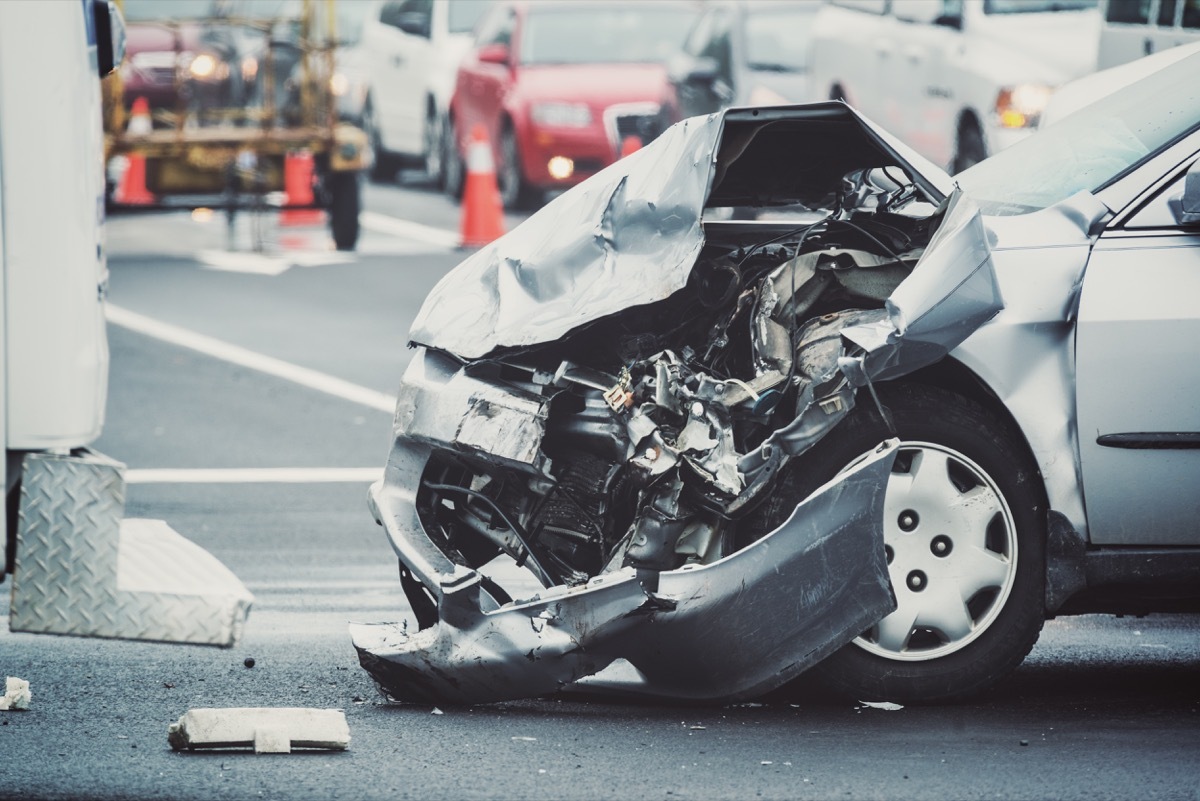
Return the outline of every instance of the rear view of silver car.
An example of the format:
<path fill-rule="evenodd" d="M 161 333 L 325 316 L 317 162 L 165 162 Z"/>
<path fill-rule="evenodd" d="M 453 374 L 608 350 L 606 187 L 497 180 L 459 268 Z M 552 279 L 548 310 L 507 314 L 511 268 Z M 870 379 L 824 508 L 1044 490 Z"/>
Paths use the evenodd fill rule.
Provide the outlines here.
<path fill-rule="evenodd" d="M 738 110 L 680 123 L 643 150 L 557 199 L 508 236 L 467 259 L 433 291 L 409 335 L 419 350 L 402 383 L 386 477 L 371 490 L 371 507 L 397 554 L 416 623 L 354 626 L 359 657 L 387 695 L 404 700 L 475 702 L 542 694 L 582 680 L 658 696 L 698 699 L 745 698 L 779 686 L 805 672 L 857 698 L 930 701 L 960 698 L 995 684 L 1028 654 L 1047 615 L 1096 611 L 1141 613 L 1198 609 L 1200 442 L 1192 329 L 1200 326 L 1189 289 L 1200 279 L 1200 57 L 1193 56 L 960 175 L 958 191 L 948 177 L 841 104 Z M 704 209 L 748 206 L 791 208 L 762 222 L 705 222 Z"/>

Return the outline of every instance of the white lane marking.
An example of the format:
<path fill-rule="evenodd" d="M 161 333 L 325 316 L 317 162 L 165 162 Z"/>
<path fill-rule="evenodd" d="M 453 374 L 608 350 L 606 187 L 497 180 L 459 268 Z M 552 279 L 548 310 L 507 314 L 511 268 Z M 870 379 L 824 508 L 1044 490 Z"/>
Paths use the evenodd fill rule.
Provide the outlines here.
<path fill-rule="evenodd" d="M 108 303 L 105 311 L 109 322 L 127 329 L 234 364 L 292 382 L 317 391 L 388 413 L 394 412 L 396 401 L 394 396 L 380 392 L 307 368 L 293 364 L 150 318 Z"/>
<path fill-rule="evenodd" d="M 354 259 L 351 255 L 330 253 L 299 251 L 285 251 L 282 256 L 274 257 L 252 252 L 235 252 L 215 250 L 201 250 L 196 255 L 197 261 L 203 264 L 209 269 L 231 272 L 271 276 L 278 276 L 293 267 L 316 267 L 347 263 Z"/>
<path fill-rule="evenodd" d="M 450 249 L 458 248 L 461 238 L 458 233 L 397 218 L 371 211 L 361 211 L 359 217 L 360 226 L 370 230 L 415 240 Z"/>
<path fill-rule="evenodd" d="M 161 468 L 131 469 L 126 471 L 125 477 L 127 484 L 173 484 L 178 483 L 201 484 L 226 483 L 370 483 L 382 477 L 383 469 L 377 466 L 360 468 L 205 468 L 183 469 Z"/>
<path fill-rule="evenodd" d="M 196 260 L 210 269 L 223 271 L 272 276 L 277 276 L 288 270 L 292 265 L 288 260 L 255 253 L 221 251 L 216 250 L 201 250 L 196 255 Z"/>

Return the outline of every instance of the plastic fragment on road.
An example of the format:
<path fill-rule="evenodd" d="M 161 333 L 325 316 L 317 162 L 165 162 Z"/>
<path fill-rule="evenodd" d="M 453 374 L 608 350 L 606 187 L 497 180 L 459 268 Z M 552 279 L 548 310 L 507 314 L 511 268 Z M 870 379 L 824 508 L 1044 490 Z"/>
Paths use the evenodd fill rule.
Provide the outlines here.
<path fill-rule="evenodd" d="M 201 644 L 232 647 L 239 639 L 254 598 L 240 580 L 216 558 L 159 520 L 122 519 L 125 501 L 124 465 L 98 453 L 86 451 L 70 455 L 30 454 L 24 461 L 10 621 L 12 631 Z"/>
<path fill-rule="evenodd" d="M 882 702 L 858 701 L 862 708 L 870 708 L 888 711 L 895 711 L 903 709 L 903 705 L 898 704 L 891 702 Z"/>
<path fill-rule="evenodd" d="M 168 728 L 168 742 L 173 750 L 232 749 L 253 747 L 255 753 L 288 753 L 297 748 L 333 750 L 347 750 L 351 736 L 343 711 L 334 709 L 284 708 L 198 708 L 189 710 Z"/>
<path fill-rule="evenodd" d="M 19 710 L 28 710 L 30 705 L 32 695 L 30 690 L 28 681 L 14 677 L 6 677 L 6 690 L 3 696 L 0 696 L 0 711 Z"/>

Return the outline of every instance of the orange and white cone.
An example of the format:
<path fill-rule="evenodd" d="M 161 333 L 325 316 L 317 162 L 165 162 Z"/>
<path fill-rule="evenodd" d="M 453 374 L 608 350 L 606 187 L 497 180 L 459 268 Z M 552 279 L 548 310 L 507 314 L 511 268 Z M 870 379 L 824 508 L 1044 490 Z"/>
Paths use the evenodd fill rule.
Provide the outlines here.
<path fill-rule="evenodd" d="M 315 201 L 313 188 L 314 168 L 314 158 L 310 151 L 290 151 L 285 155 L 284 168 L 284 187 L 286 198 L 284 207 L 280 213 L 279 222 L 280 226 L 296 226 L 323 225 L 325 220 L 324 213 L 320 208 L 311 208 Z"/>
<path fill-rule="evenodd" d="M 491 148 L 484 127 L 478 124 L 472 131 L 471 140 L 467 150 L 466 173 L 462 205 L 460 246 L 466 248 L 481 247 L 504 235 L 503 209 L 497 182 Z"/>
<path fill-rule="evenodd" d="M 155 203 L 156 197 L 146 188 L 146 164 L 144 155 L 135 151 L 126 155 L 126 166 L 113 197 L 116 203 L 130 205 L 147 205 Z M 127 125 L 127 135 L 139 136 L 151 133 L 152 125 L 148 102 L 145 97 L 137 97 L 132 105 L 130 119 Z"/>

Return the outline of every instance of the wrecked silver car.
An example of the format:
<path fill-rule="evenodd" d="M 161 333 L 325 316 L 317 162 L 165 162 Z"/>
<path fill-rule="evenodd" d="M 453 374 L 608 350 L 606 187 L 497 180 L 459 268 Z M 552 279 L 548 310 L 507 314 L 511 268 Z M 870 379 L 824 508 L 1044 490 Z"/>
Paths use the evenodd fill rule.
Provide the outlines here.
<path fill-rule="evenodd" d="M 1114 166 L 1108 175 L 1056 165 L 1063 184 L 1022 209 L 993 192 L 999 172 L 964 173 L 964 194 L 946 176 L 839 102 L 787 108 L 741 109 L 683 121 L 646 147 L 553 201 L 516 230 L 466 259 L 430 294 L 409 335 L 417 352 L 401 383 L 385 477 L 370 489 L 370 507 L 394 547 L 413 622 L 351 625 L 360 660 L 388 697 L 411 702 L 476 703 L 544 694 L 582 682 L 662 697 L 711 700 L 748 698 L 778 687 L 813 666 L 835 687 L 863 698 L 930 700 L 958 697 L 994 683 L 1028 653 L 1047 613 L 1093 609 L 1070 602 L 1125 576 L 1090 535 L 1078 473 L 1075 348 L 1085 265 L 1148 185 L 1103 194 L 1137 169 L 1165 173 L 1163 128 L 1127 120 L 1143 151 L 1127 146 L 1106 163 L 1073 129 L 1062 134 L 1083 161 Z M 1200 145 L 1193 125 L 1169 168 L 1181 176 Z M 757 221 L 720 221 L 720 208 L 758 208 Z"/>

